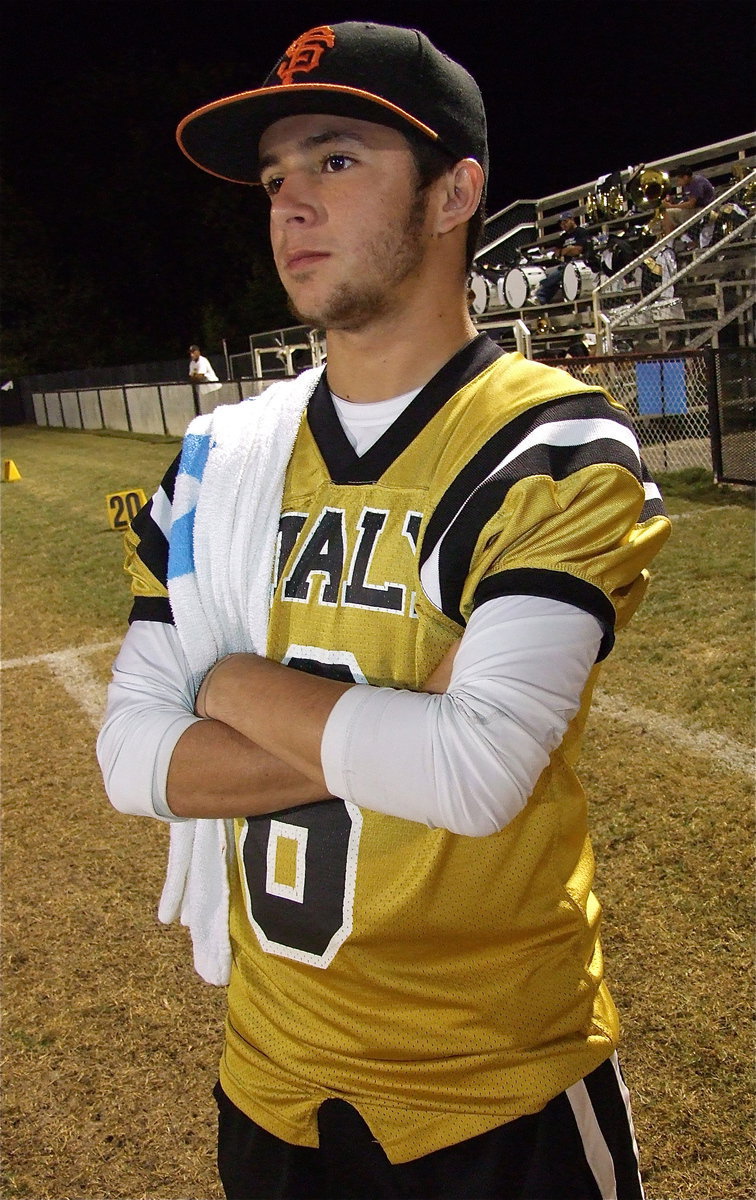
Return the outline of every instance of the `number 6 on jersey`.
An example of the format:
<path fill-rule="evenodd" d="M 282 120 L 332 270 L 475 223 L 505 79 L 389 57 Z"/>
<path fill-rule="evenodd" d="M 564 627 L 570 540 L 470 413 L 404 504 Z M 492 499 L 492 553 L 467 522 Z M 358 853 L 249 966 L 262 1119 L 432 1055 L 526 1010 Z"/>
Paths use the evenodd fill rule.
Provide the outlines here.
<path fill-rule="evenodd" d="M 358 807 L 339 799 L 286 810 L 276 815 L 248 818 L 240 838 L 240 854 L 243 866 L 242 879 L 247 915 L 264 951 L 325 969 L 351 933 L 358 852 L 363 817 Z M 290 646 L 283 661 L 288 665 L 307 672 L 345 681 L 367 682 L 352 654 L 305 646 Z"/>

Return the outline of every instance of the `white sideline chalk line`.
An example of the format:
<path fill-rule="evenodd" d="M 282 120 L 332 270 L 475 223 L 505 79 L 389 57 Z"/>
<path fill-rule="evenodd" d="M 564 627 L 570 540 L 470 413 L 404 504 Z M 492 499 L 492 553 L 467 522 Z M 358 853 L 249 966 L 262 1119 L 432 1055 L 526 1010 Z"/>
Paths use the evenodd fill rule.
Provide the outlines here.
<path fill-rule="evenodd" d="M 656 712 L 631 705 L 619 697 L 596 690 L 591 711 L 601 716 L 617 720 L 623 725 L 639 727 L 658 739 L 706 758 L 732 772 L 741 773 L 753 778 L 755 765 L 754 750 L 718 732 L 697 728 Z"/>
<path fill-rule="evenodd" d="M 681 520 L 692 519 L 700 519 L 713 513 L 730 512 L 743 506 L 738 505 L 719 505 L 721 506 L 712 507 L 704 511 L 688 512 L 668 514 L 668 519 L 673 522 Z"/>
<path fill-rule="evenodd" d="M 63 660 L 67 661 L 71 656 L 87 656 L 94 653 L 118 647 L 121 643 L 121 638 L 106 642 L 98 643 L 56 651 L 10 659 L 0 661 L 0 669 L 9 669 L 45 663 L 50 664 Z"/>
<path fill-rule="evenodd" d="M 89 664 L 73 650 L 66 655 L 61 655 L 50 664 L 51 670 L 74 702 L 79 704 L 95 727 L 99 728 L 104 715 L 106 696 L 106 686 L 95 675 Z"/>
<path fill-rule="evenodd" d="M 695 727 L 654 711 L 631 705 L 621 698 L 596 689 L 591 711 L 597 715 L 613 719 L 624 725 L 643 729 L 658 739 L 710 760 L 714 764 L 730 772 L 754 777 L 754 750 L 724 734 Z M 105 708 L 106 685 L 96 678 L 90 666 L 84 661 L 89 655 L 120 646 L 119 640 L 1 661 L 0 668 L 9 669 L 45 663 L 70 696 L 84 711 L 94 726 L 99 728 Z"/>
<path fill-rule="evenodd" d="M 2 669 L 26 667 L 43 663 L 47 665 L 73 701 L 81 707 L 95 728 L 99 728 L 104 714 L 106 697 L 106 686 L 95 675 L 86 659 L 90 654 L 118 647 L 121 641 L 118 640 L 8 660 L 0 663 Z"/>

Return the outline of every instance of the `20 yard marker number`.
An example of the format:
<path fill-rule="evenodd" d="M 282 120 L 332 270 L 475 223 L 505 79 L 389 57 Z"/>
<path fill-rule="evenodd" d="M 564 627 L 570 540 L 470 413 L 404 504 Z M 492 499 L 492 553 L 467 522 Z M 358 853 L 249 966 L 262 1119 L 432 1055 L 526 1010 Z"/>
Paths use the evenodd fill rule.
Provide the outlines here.
<path fill-rule="evenodd" d="M 125 531 L 138 512 L 146 504 L 146 496 L 142 488 L 132 488 L 127 490 L 113 493 L 106 496 L 106 503 L 110 528 L 114 530 Z"/>

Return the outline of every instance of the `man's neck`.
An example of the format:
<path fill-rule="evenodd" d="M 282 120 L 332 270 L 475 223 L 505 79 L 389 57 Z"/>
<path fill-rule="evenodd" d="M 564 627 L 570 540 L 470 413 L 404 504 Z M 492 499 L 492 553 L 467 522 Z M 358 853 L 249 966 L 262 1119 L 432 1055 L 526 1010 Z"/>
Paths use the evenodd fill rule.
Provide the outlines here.
<path fill-rule="evenodd" d="M 426 384 L 455 353 L 476 336 L 476 331 L 464 304 L 456 304 L 445 311 L 434 305 L 435 311 L 418 313 L 413 321 L 403 312 L 358 331 L 332 330 L 327 332 L 329 386 L 338 396 L 356 403 L 367 403 L 393 398 Z"/>

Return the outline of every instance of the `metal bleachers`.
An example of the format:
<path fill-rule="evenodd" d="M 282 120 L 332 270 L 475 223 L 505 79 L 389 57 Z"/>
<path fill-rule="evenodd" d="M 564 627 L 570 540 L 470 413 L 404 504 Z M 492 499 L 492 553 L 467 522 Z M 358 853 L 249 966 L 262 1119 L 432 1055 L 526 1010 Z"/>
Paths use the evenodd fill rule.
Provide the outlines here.
<path fill-rule="evenodd" d="M 545 358 L 560 357 L 579 340 L 593 353 L 630 352 L 639 353 L 718 346 L 723 335 L 727 343 L 754 346 L 754 307 L 756 292 L 756 132 L 612 174 L 538 200 L 518 201 L 488 218 L 484 230 L 484 243 L 477 255 L 470 281 L 472 318 L 503 345 L 527 343 L 528 353 Z M 555 262 L 549 257 L 559 234 L 559 213 L 571 209 L 592 236 L 595 252 L 592 271 L 581 269 L 578 294 L 568 296 L 560 289 L 553 303 L 540 306 L 533 299 L 539 277 Z M 710 207 L 698 212 L 666 239 L 660 236 L 660 205 L 675 167 L 686 162 L 713 182 L 716 197 Z M 621 266 L 615 266 L 619 246 L 623 253 Z"/>

